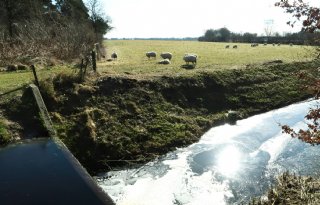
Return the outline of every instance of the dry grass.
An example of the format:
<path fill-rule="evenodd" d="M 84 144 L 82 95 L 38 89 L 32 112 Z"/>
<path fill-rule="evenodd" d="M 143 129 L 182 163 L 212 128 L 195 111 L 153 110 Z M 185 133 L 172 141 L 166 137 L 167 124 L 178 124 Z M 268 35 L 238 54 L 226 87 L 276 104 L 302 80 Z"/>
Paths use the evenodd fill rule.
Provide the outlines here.
<path fill-rule="evenodd" d="M 210 71 L 219 69 L 243 67 L 248 64 L 254 64 L 279 59 L 285 62 L 302 61 L 310 60 L 310 52 L 314 49 L 310 47 L 293 45 L 295 46 L 286 45 L 276 46 L 269 45 L 265 46 L 261 45 L 253 48 L 248 44 L 237 43 L 238 49 L 225 49 L 226 43 L 198 42 L 196 41 L 163 41 L 141 40 L 110 40 L 105 42 L 107 49 L 107 57 L 110 58 L 111 53 L 114 51 L 118 53 L 118 59 L 110 62 L 105 61 L 100 64 L 100 71 L 106 73 L 114 75 L 137 75 L 150 76 L 173 75 L 190 74 L 201 71 Z M 196 69 L 187 70 L 180 67 L 186 63 L 182 59 L 185 53 L 195 53 L 199 56 Z M 174 55 L 170 65 L 160 65 L 156 63 L 161 59 L 160 52 L 170 52 Z M 148 51 L 153 51 L 157 52 L 157 60 L 149 59 L 144 55 Z"/>
<path fill-rule="evenodd" d="M 277 183 L 274 188 L 270 188 L 266 196 L 258 199 L 253 199 L 248 205 L 264 205 L 285 204 L 301 204 L 316 205 L 320 204 L 320 184 L 319 179 L 310 177 L 292 175 L 287 172 L 277 177 Z"/>

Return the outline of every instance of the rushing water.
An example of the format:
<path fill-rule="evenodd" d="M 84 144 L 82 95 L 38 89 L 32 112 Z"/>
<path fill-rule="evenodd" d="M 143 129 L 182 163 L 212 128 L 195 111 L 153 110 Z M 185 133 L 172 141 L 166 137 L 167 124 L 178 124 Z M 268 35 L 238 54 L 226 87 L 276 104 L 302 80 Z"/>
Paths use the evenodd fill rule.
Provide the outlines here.
<path fill-rule="evenodd" d="M 164 156 L 137 169 L 130 169 L 105 173 L 98 178 L 100 186 L 119 204 L 160 205 L 183 204 L 201 205 L 210 204 L 239 204 L 247 201 L 253 196 L 264 194 L 276 175 L 286 170 L 300 174 L 316 175 L 319 169 L 320 147 L 311 146 L 282 133 L 279 124 L 287 124 L 297 129 L 306 127 L 304 117 L 311 106 L 315 106 L 320 102 L 310 101 L 293 105 L 238 121 L 236 125 L 225 125 L 213 128 L 203 135 L 199 142 L 185 148 L 179 149 Z"/>

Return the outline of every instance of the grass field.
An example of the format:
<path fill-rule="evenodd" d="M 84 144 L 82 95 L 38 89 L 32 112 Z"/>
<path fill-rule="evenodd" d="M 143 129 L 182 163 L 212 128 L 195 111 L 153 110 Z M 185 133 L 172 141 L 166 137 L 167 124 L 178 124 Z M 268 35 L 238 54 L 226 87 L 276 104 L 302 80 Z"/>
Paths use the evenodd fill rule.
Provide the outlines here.
<path fill-rule="evenodd" d="M 145 40 L 110 40 L 105 42 L 107 49 L 107 57 L 110 58 L 111 53 L 114 51 L 118 53 L 118 58 L 116 61 L 108 62 L 105 60 L 98 63 L 98 69 L 102 74 L 113 75 L 124 75 L 135 78 L 146 78 L 154 76 L 160 76 L 165 75 L 169 76 L 190 75 L 199 72 L 230 68 L 241 68 L 248 64 L 253 64 L 260 63 L 277 59 L 281 59 L 285 62 L 300 61 L 305 61 L 310 59 L 310 53 L 314 47 L 284 45 L 278 46 L 267 45 L 267 46 L 260 45 L 254 48 L 250 47 L 250 44 L 244 44 L 238 43 L 238 49 L 225 49 L 226 43 L 219 43 L 188 41 L 167 41 Z M 9 73 L 5 72 L 0 73 L 0 94 L 31 82 L 33 78 L 32 72 L 30 71 L 14 72 Z M 185 53 L 196 53 L 199 57 L 198 62 L 195 69 L 188 70 L 180 67 L 186 63 L 182 59 Z M 49 69 L 42 69 L 38 71 L 39 78 L 42 79 L 57 72 L 72 72 L 66 67 L 57 67 Z M 160 52 L 170 52 L 174 55 L 170 65 L 161 65 L 156 63 L 161 59 Z M 144 55 L 148 51 L 156 51 L 158 55 L 156 59 L 149 59 Z"/>
<path fill-rule="evenodd" d="M 165 75 L 191 73 L 200 71 L 227 68 L 242 67 L 248 64 L 260 63 L 277 59 L 283 60 L 284 62 L 303 61 L 310 59 L 310 52 L 314 49 L 311 47 L 294 45 L 294 46 L 285 45 L 277 46 L 268 45 L 264 46 L 260 44 L 258 47 L 252 47 L 248 44 L 238 43 L 238 49 L 225 49 L 226 43 L 198 42 L 196 41 L 163 41 L 141 40 L 110 40 L 105 42 L 107 49 L 107 55 L 109 59 L 111 54 L 114 51 L 118 53 L 118 60 L 110 62 L 104 62 L 100 64 L 100 71 L 110 74 L 153 75 Z M 187 70 L 180 67 L 186 63 L 182 59 L 185 53 L 196 53 L 198 56 L 198 62 L 195 70 Z M 170 52 L 174 55 L 170 65 L 161 65 L 156 63 L 161 59 L 160 54 L 162 52 Z M 149 59 L 144 55 L 148 51 L 153 51 L 157 52 L 157 60 Z M 230 43 L 231 46 L 236 44 Z"/>
<path fill-rule="evenodd" d="M 25 70 L 27 71 L 9 72 L 0 72 L 0 94 L 14 89 L 33 82 L 34 78 L 33 74 L 31 70 Z M 47 69 L 41 69 L 37 71 L 37 75 L 39 79 L 39 80 L 47 78 L 55 73 L 64 72 L 74 72 L 70 69 L 65 69 L 68 67 L 62 66 L 58 66 L 53 68 Z"/>

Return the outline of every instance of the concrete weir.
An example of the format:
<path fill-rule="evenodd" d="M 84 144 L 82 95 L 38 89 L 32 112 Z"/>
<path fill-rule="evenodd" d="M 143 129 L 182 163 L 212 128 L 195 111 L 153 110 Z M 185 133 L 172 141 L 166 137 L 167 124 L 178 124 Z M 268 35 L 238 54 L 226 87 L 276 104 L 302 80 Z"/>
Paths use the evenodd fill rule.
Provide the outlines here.
<path fill-rule="evenodd" d="M 25 204 L 68 205 L 73 204 L 82 205 L 111 205 L 115 203 L 112 200 L 98 185 L 66 147 L 61 140 L 56 137 L 56 133 L 53 128 L 46 108 L 39 91 L 35 85 L 31 85 L 31 87 L 41 114 L 40 114 L 45 126 L 48 130 L 51 138 L 25 140 L 15 144 L 10 145 L 0 149 L 0 204 L 4 205 L 21 204 Z"/>

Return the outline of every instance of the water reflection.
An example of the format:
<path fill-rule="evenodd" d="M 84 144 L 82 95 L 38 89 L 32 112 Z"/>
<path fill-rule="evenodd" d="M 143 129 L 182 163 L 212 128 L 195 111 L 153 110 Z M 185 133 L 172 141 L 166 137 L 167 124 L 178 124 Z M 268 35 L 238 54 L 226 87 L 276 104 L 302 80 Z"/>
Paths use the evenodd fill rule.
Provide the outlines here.
<path fill-rule="evenodd" d="M 240 159 L 241 161 L 241 152 L 234 146 L 227 146 L 218 154 L 217 161 L 217 171 L 219 172 L 223 175 L 229 177 L 231 177 L 235 175 L 239 169 L 241 164 Z"/>
<path fill-rule="evenodd" d="M 320 170 L 320 155 L 319 148 L 307 145 L 282 134 L 279 123 L 288 125 L 296 129 L 305 127 L 304 116 L 311 106 L 317 105 L 318 100 L 297 104 L 239 121 L 236 126 L 226 125 L 213 128 L 204 135 L 199 142 L 188 147 L 176 150 L 172 158 L 172 153 L 165 156 L 158 161 L 142 167 L 143 171 L 141 176 L 130 175 L 138 170 L 125 170 L 109 173 L 108 180 L 100 181 L 100 186 L 109 193 L 118 204 L 181 204 L 185 205 L 194 204 L 236 204 L 247 203 L 250 197 L 264 194 L 266 190 L 274 180 L 275 175 L 286 170 L 300 174 L 314 174 Z"/>

